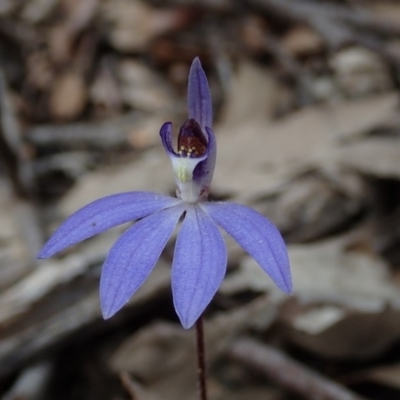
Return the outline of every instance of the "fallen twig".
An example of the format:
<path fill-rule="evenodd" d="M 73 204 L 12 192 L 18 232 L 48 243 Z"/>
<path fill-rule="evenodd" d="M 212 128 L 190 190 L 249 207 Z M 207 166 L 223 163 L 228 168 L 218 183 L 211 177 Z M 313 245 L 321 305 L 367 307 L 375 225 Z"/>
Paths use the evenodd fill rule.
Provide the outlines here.
<path fill-rule="evenodd" d="M 132 112 L 125 115 L 102 122 L 94 123 L 78 123 L 62 125 L 42 125 L 34 127 L 27 133 L 27 137 L 35 144 L 44 146 L 59 145 L 72 147 L 78 143 L 104 148 L 126 144 L 128 135 L 134 125 L 140 118 L 139 112 Z"/>
<path fill-rule="evenodd" d="M 250 0 L 251 3 L 265 10 L 294 20 L 306 22 L 320 33 L 332 47 L 338 47 L 349 42 L 353 41 L 370 48 L 377 46 L 374 42 L 371 47 L 367 41 L 361 40 L 366 36 L 357 33 L 353 28 L 361 28 L 380 33 L 399 35 L 400 31 L 399 27 L 394 24 L 384 20 L 377 18 L 371 13 L 333 4 L 318 3 L 305 0 L 300 2 L 291 0 Z"/>
<path fill-rule="evenodd" d="M 123 386 L 130 396 L 132 400 L 160 400 L 160 397 L 157 395 L 144 389 L 140 384 L 136 382 L 130 377 L 128 373 L 124 372 L 120 374 L 120 378 Z"/>
<path fill-rule="evenodd" d="M 43 243 L 43 232 L 40 225 L 38 217 L 37 209 L 34 202 L 34 180 L 31 161 L 27 156 L 25 150 L 20 127 L 15 111 L 8 97 L 7 84 L 5 75 L 0 68 L 0 160 L 3 164 L 7 173 L 7 178 L 11 185 L 15 199 L 14 205 L 15 217 L 22 237 L 33 262 L 34 262 L 37 253 Z"/>
<path fill-rule="evenodd" d="M 344 387 L 311 370 L 287 356 L 278 350 L 248 338 L 235 341 L 229 349 L 229 356 L 235 360 L 247 365 L 258 370 L 270 378 L 270 379 L 291 391 L 296 393 L 308 400 L 363 400 L 363 398 L 353 393 Z"/>
<path fill-rule="evenodd" d="M 43 398 L 45 388 L 48 383 L 51 373 L 52 365 L 46 361 L 29 367 L 22 372 L 11 389 L 1 400 L 38 400 Z"/>

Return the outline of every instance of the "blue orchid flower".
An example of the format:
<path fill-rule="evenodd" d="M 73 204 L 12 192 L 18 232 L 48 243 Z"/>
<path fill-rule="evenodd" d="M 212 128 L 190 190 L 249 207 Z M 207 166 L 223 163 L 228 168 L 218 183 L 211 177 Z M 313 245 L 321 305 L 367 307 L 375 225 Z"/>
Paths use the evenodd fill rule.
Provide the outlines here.
<path fill-rule="evenodd" d="M 161 127 L 160 133 L 163 145 L 172 162 L 177 188 L 177 198 L 150 192 L 128 192 L 111 195 L 92 202 L 69 217 L 52 235 L 39 254 L 38 258 L 47 258 L 66 248 L 115 226 L 131 221 L 136 221 L 117 241 L 110 250 L 103 266 L 100 283 L 100 300 L 103 318 L 109 318 L 122 308 L 150 274 L 178 223 L 182 220 L 176 242 L 172 266 L 172 292 L 175 309 L 184 328 L 189 329 L 201 315 L 217 291 L 225 275 L 227 266 L 227 249 L 219 228 L 226 231 L 243 249 L 249 253 L 280 289 L 287 293 L 291 292 L 291 277 L 286 246 L 277 228 L 261 214 L 243 205 L 227 202 L 208 202 L 207 199 L 216 161 L 216 142 L 212 127 L 212 102 L 207 80 L 198 57 L 191 65 L 188 83 L 188 100 L 189 118 L 180 129 L 176 152 L 172 143 L 172 125 L 169 121 Z"/>

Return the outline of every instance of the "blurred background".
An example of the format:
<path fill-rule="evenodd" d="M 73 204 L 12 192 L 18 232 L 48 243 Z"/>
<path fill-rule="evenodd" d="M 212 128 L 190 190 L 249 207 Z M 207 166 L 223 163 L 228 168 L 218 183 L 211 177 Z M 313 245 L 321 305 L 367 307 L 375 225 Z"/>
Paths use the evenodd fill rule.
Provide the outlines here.
<path fill-rule="evenodd" d="M 212 93 L 219 155 L 210 197 L 235 201 L 255 207 L 278 225 L 288 244 L 294 283 L 293 296 L 284 296 L 242 250 L 228 240 L 230 266 L 224 283 L 206 313 L 207 354 L 210 400 L 369 399 L 400 399 L 400 127 L 398 92 L 400 77 L 400 1 L 383 0 L 148 0 L 0 0 L 0 398 L 7 400 L 196 400 L 195 332 L 181 329 L 171 303 L 170 270 L 174 242 L 170 242 L 150 278 L 122 311 L 106 322 L 101 318 L 98 295 L 101 266 L 107 251 L 126 226 L 120 227 L 86 241 L 49 260 L 35 260 L 35 255 L 56 227 L 76 209 L 104 195 L 131 190 L 153 190 L 172 195 L 175 191 L 170 163 L 159 141 L 159 127 L 166 121 L 173 121 L 175 133 L 186 118 L 186 91 L 188 70 L 194 57 L 199 56 L 208 76 Z"/>

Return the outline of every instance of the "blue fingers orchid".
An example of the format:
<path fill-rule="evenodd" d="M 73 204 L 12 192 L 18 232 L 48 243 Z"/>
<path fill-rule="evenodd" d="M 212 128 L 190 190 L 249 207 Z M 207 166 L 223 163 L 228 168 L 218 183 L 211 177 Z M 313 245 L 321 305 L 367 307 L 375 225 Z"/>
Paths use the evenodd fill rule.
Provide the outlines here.
<path fill-rule="evenodd" d="M 172 290 L 175 309 L 184 328 L 190 328 L 204 311 L 218 289 L 225 275 L 227 263 L 227 250 L 219 228 L 224 230 L 238 242 L 241 247 L 251 255 L 281 290 L 290 293 L 292 284 L 287 253 L 284 242 L 277 228 L 261 214 L 246 206 L 227 202 L 206 202 L 216 160 L 216 142 L 212 127 L 212 104 L 207 79 L 198 58 L 193 61 L 189 74 L 188 97 L 189 118 L 180 129 L 177 150 L 172 143 L 172 125 L 168 122 L 161 127 L 160 133 L 163 145 L 172 163 L 177 189 L 177 198 L 150 192 L 130 192 L 111 195 L 90 203 L 69 217 L 54 233 L 39 254 L 38 258 L 47 258 L 68 247 L 117 225 L 130 221 L 136 221 L 117 241 L 110 250 L 103 267 L 100 284 L 100 302 L 104 318 L 109 318 L 119 311 L 147 278 L 151 272 L 179 221 L 183 219 L 176 243 L 172 267 Z"/>

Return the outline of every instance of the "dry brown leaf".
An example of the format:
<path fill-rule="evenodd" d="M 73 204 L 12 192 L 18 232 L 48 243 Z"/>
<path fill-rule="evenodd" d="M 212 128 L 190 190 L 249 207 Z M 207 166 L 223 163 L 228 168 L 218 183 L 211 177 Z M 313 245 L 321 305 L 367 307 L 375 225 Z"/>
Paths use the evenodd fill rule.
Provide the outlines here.
<path fill-rule="evenodd" d="M 86 85 L 81 75 L 72 71 L 69 71 L 56 78 L 50 94 L 49 104 L 52 115 L 57 119 L 62 120 L 72 120 L 79 116 L 83 111 L 86 105 L 88 95 Z"/>
<path fill-rule="evenodd" d="M 314 30 L 307 26 L 299 25 L 295 26 L 286 33 L 282 39 L 282 44 L 289 52 L 295 56 L 301 56 L 313 54 L 320 52 L 324 48 L 324 43 L 322 37 Z"/>
<path fill-rule="evenodd" d="M 251 386 L 242 388 L 235 390 L 225 391 L 223 396 L 214 400 L 224 400 L 228 399 L 241 400 L 283 400 L 284 398 L 282 394 L 276 389 L 271 388 L 264 385 L 261 387 L 254 387 L 252 384 Z"/>
<path fill-rule="evenodd" d="M 289 242 L 301 242 L 320 239 L 345 227 L 354 220 L 371 201 L 371 196 L 364 181 L 358 174 L 336 169 L 325 170 L 322 166 L 319 170 L 309 171 L 296 177 L 283 185 L 272 195 L 260 198 L 257 203 L 261 211 L 267 215 L 279 228 Z"/>
<path fill-rule="evenodd" d="M 393 364 L 395 365 L 380 366 L 371 370 L 363 372 L 362 375 L 370 381 L 383 385 L 391 387 L 396 389 L 400 391 L 400 364 Z"/>
<path fill-rule="evenodd" d="M 6 16 L 10 14 L 17 8 L 19 4 L 14 0 L 2 0 L 4 1 L 0 1 L 0 15 L 2 16 Z"/>
<path fill-rule="evenodd" d="M 362 311 L 371 312 L 382 311 L 389 304 L 396 308 L 400 306 L 400 289 L 391 282 L 387 267 L 381 259 L 372 255 L 359 252 L 346 251 L 345 244 L 338 240 L 334 240 L 311 245 L 295 245 L 289 246 L 289 254 L 291 262 L 294 286 L 294 293 L 303 302 L 324 302 L 341 305 Z"/>
<path fill-rule="evenodd" d="M 321 356 L 333 359 L 361 360 L 376 357 L 383 353 L 399 339 L 400 335 L 400 327 L 397 322 L 400 316 L 400 310 L 387 309 L 389 310 L 374 312 L 343 312 L 340 318 L 333 319 L 330 324 L 316 333 L 309 332 L 292 323 L 287 333 L 289 339 L 298 346 Z M 308 312 L 299 308 L 293 312 L 298 314 L 297 319 Z M 305 323 L 300 327 L 304 328 Z M 323 313 L 324 309 L 320 311 Z"/>
<path fill-rule="evenodd" d="M 393 85 L 389 69 L 377 53 L 362 47 L 353 47 L 344 49 L 335 54 L 330 61 L 331 66 L 334 70 L 337 83 L 342 92 L 347 96 L 352 97 L 356 97 L 376 92 L 381 92 L 390 89 Z"/>
<path fill-rule="evenodd" d="M 160 139 L 158 135 L 153 134 L 158 131 L 167 118 L 157 113 L 157 115 L 153 117 L 145 118 L 141 119 L 131 131 L 128 136 L 128 141 L 134 148 L 139 149 L 143 149 L 153 145 L 159 146 L 159 141 Z"/>
<path fill-rule="evenodd" d="M 95 172 L 89 173 L 81 178 L 76 186 L 62 200 L 60 204 L 60 211 L 63 216 L 67 216 L 81 207 L 98 198 L 111 194 L 125 191 L 140 190 L 144 190 L 157 191 L 166 194 L 174 191 L 174 187 L 172 169 L 169 164 L 170 162 L 161 145 L 158 148 L 150 149 L 137 156 L 135 160 L 113 167 L 106 168 Z M 158 132 L 153 134 L 158 136 Z"/>
<path fill-rule="evenodd" d="M 41 90 L 49 90 L 50 87 L 54 79 L 54 72 L 47 53 L 43 51 L 36 51 L 29 55 L 27 59 L 27 79 L 29 83 L 35 87 Z"/>
<path fill-rule="evenodd" d="M 38 23 L 44 20 L 54 11 L 56 7 L 59 3 L 59 0 L 34 0 L 26 2 L 21 11 L 21 15 L 22 19 L 29 23 L 33 24 Z"/>
<path fill-rule="evenodd" d="M 121 96 L 124 103 L 136 109 L 154 112 L 158 110 L 172 108 L 171 105 L 177 100 L 174 95 L 172 88 L 153 71 L 145 64 L 132 59 L 126 59 L 120 63 L 117 71 L 121 84 Z"/>
<path fill-rule="evenodd" d="M 0 289 L 4 290 L 30 271 L 32 267 L 27 249 L 19 228 L 16 218 L 19 207 L 19 203 L 13 198 L 9 188 L 4 182 L 0 180 L 0 266 Z"/>
<path fill-rule="evenodd" d="M 17 300 L 21 308 L 9 307 L 3 301 L 7 294 L 0 298 L 0 307 L 3 312 L 0 333 L 0 377 L 11 372 L 18 364 L 61 340 L 84 326 L 100 319 L 101 315 L 99 302 L 98 285 L 98 276 L 93 276 L 86 280 L 84 287 L 77 285 L 76 281 L 69 282 L 79 268 L 62 273 L 62 267 L 55 265 L 58 261 L 53 261 L 54 269 L 50 278 L 45 277 L 43 273 L 44 268 L 50 269 L 48 263 L 37 275 L 34 271 L 31 278 L 26 278 L 26 284 L 30 279 L 30 284 L 25 285 L 27 290 L 34 290 L 26 293 L 20 291 L 19 295 L 23 294 L 23 298 Z M 136 307 L 136 312 L 140 313 L 148 302 L 158 296 L 160 292 L 166 291 L 170 284 L 170 272 L 161 259 L 155 269 L 143 286 L 137 291 L 125 308 Z M 45 289 L 41 288 L 42 283 L 37 276 L 41 274 L 47 280 Z M 69 257 L 69 262 L 79 263 L 79 254 Z M 101 246 L 103 252 L 109 247 Z M 45 295 L 38 292 L 50 291 Z M 62 265 L 67 266 L 67 258 Z M 59 270 L 58 276 L 55 268 Z M 96 258 L 96 253 L 91 255 Z M 40 294 L 37 297 L 35 291 Z M 9 314 L 5 315 L 8 309 Z"/>
<path fill-rule="evenodd" d="M 30 365 L 23 370 L 20 374 L 10 390 L 2 398 L 2 400 L 39 400 L 43 398 L 50 380 L 51 374 L 53 367 L 52 363 L 42 361 L 41 363 Z"/>
<path fill-rule="evenodd" d="M 185 331 L 180 326 L 164 323 L 157 323 L 144 328 L 122 343 L 110 360 L 112 369 L 117 372 L 128 372 L 139 378 L 152 392 L 159 393 L 165 399 L 195 400 L 197 395 L 196 388 L 196 367 L 195 336 L 193 330 Z M 228 313 L 224 313 L 206 322 L 205 327 L 207 358 L 208 365 L 212 366 L 231 342 L 246 329 L 255 325 L 260 319 L 264 319 L 264 328 L 272 323 L 276 316 L 276 304 L 265 298 L 260 298 L 245 306 Z"/>
<path fill-rule="evenodd" d="M 340 148 L 335 149 L 333 153 L 333 158 L 341 165 L 352 168 L 358 172 L 375 176 L 381 178 L 400 178 L 400 138 L 396 137 L 375 137 L 373 138 L 368 138 L 354 142 Z"/>
<path fill-rule="evenodd" d="M 105 0 L 101 9 L 101 16 L 109 29 L 108 33 L 111 44 L 117 49 L 121 51 L 134 51 L 143 50 L 153 38 L 160 34 L 181 26 L 185 23 L 186 18 L 184 13 L 177 9 L 155 9 L 145 2 L 134 0 Z"/>
<path fill-rule="evenodd" d="M 269 193 L 275 193 L 278 187 L 301 172 L 330 163 L 336 164 L 338 156 L 333 157 L 335 146 L 340 146 L 342 138 L 350 138 L 386 122 L 395 110 L 397 102 L 397 94 L 389 93 L 372 99 L 346 103 L 327 108 L 317 107 L 306 109 L 275 123 L 257 120 L 231 127 L 221 126 L 216 128 L 218 144 L 218 158 L 212 189 L 216 194 L 227 194 L 236 200 L 249 203 Z M 67 216 L 89 202 L 103 196 L 123 191 L 138 190 L 151 190 L 166 193 L 174 193 L 174 186 L 172 169 L 160 143 L 156 148 L 150 149 L 132 161 L 125 164 L 89 173 L 80 179 L 78 183 L 61 202 L 61 215 Z M 155 143 L 158 139 L 158 128 L 149 137 L 153 137 Z"/>
<path fill-rule="evenodd" d="M 99 112 L 103 119 L 109 114 L 113 115 L 121 112 L 122 106 L 122 100 L 116 77 L 115 78 L 112 63 L 107 58 L 103 59 L 99 69 L 96 73 L 90 87 L 89 94 L 91 103 L 98 108 Z"/>
<path fill-rule="evenodd" d="M 400 4 L 396 2 L 390 1 L 381 0 L 378 2 L 369 2 L 367 5 L 373 15 L 379 20 L 399 26 L 400 22 Z"/>
<path fill-rule="evenodd" d="M 265 48 L 265 36 L 267 29 L 266 22 L 261 16 L 253 14 L 249 16 L 244 16 L 242 20 L 241 33 L 243 42 L 252 50 L 258 54 L 263 52 Z"/>
<path fill-rule="evenodd" d="M 76 33 L 87 27 L 92 19 L 96 14 L 99 4 L 99 0 L 87 0 L 83 1 L 77 0 L 63 0 L 62 4 L 64 8 L 65 16 L 65 21 L 62 21 L 69 32 L 69 34 Z"/>
<path fill-rule="evenodd" d="M 235 127 L 238 123 L 241 124 L 245 121 L 262 120 L 270 120 L 273 116 L 277 104 L 278 86 L 272 72 L 266 68 L 263 68 L 249 61 L 241 61 L 232 77 L 228 91 L 226 100 L 220 121 L 220 124 L 225 127 Z"/>
<path fill-rule="evenodd" d="M 347 251 L 344 243 L 340 239 L 311 245 L 290 245 L 289 252 L 293 281 L 293 293 L 299 303 L 292 302 L 283 315 L 289 327 L 288 334 L 291 340 L 300 346 L 324 356 L 336 358 L 357 358 L 368 357 L 378 354 L 400 337 L 400 327 L 396 322 L 400 315 L 400 290 L 391 280 L 385 263 L 372 255 Z M 226 294 L 234 294 L 249 290 L 260 292 L 267 292 L 279 300 L 283 300 L 287 297 L 280 292 L 252 258 L 244 258 L 238 271 L 228 276 L 221 287 L 222 292 Z M 381 326 L 378 331 L 375 326 Z"/>
<path fill-rule="evenodd" d="M 96 14 L 98 9 L 99 0 L 87 0 L 83 1 L 67 0 L 62 1 L 62 9 L 61 13 L 63 17 L 62 21 L 57 24 L 55 24 L 49 32 L 49 40 L 48 38 L 50 53 L 53 60 L 60 65 L 64 65 L 70 62 L 72 55 L 72 50 L 76 41 L 76 37 L 82 30 L 87 28 Z"/>
<path fill-rule="evenodd" d="M 61 260 L 53 260 L 40 261 L 39 265 L 17 283 L 0 294 L 0 303 L 1 307 L 0 318 L 0 324 L 3 323 L 28 310 L 31 305 L 47 295 L 60 285 L 62 285 L 85 273 L 89 265 L 102 262 L 107 254 L 108 250 L 118 237 L 117 231 L 114 230 L 97 237 L 81 246 L 81 251 L 77 252 L 75 247 L 73 254 Z"/>
<path fill-rule="evenodd" d="M 215 129 L 218 135 L 218 157 L 213 188 L 224 194 L 229 194 L 243 202 L 248 202 L 273 190 L 291 177 L 296 175 L 313 167 L 326 166 L 335 148 L 340 145 L 344 138 L 348 139 L 385 123 L 396 111 L 396 106 L 398 102 L 396 93 L 388 93 L 371 99 L 343 102 L 337 105 L 312 107 L 302 110 L 273 123 L 262 119 L 248 121 L 232 126 L 221 125 Z"/>
<path fill-rule="evenodd" d="M 122 384 L 126 390 L 130 395 L 132 400 L 162 400 L 162 397 L 146 388 L 140 383 L 136 380 L 131 377 L 128 373 L 122 372 L 120 375 Z"/>

